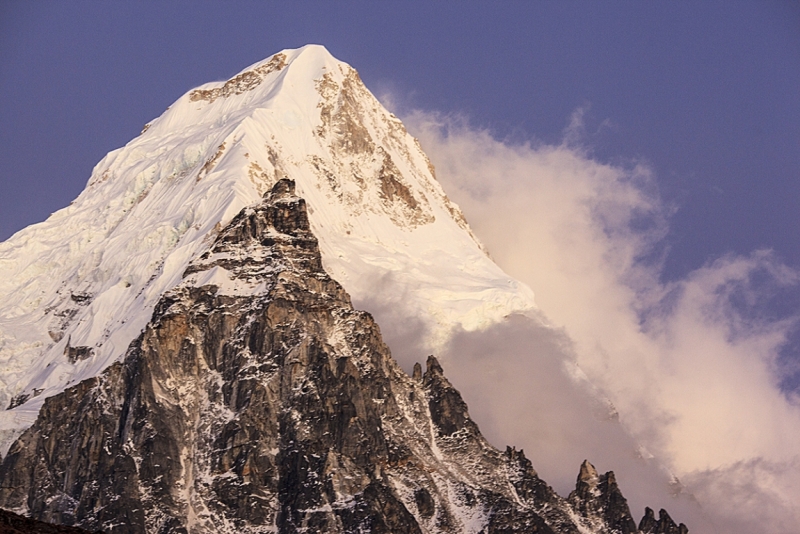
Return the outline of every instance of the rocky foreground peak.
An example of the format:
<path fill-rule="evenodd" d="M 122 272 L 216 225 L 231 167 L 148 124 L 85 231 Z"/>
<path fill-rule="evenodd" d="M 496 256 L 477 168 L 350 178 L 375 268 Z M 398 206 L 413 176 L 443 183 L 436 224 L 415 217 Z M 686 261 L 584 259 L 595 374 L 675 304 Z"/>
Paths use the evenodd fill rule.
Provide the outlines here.
<path fill-rule="evenodd" d="M 218 234 L 209 249 L 190 263 L 180 283 L 161 297 L 143 333 L 129 347 L 125 357 L 100 374 L 47 399 L 35 423 L 11 447 L 0 468 L 0 506 L 40 520 L 116 534 L 163 533 L 367 532 L 440 533 L 633 533 L 638 531 L 612 473 L 600 475 L 588 461 L 581 466 L 575 491 L 564 500 L 541 479 L 521 450 L 498 451 L 483 438 L 462 399 L 433 355 L 409 377 L 392 358 L 371 315 L 353 309 L 346 291 L 323 270 L 317 239 L 311 232 L 305 201 L 297 197 L 292 180 L 279 180 L 256 206 L 243 209 Z M 645 533 L 682 533 L 664 511 L 656 521 L 650 509 L 638 528 Z"/>

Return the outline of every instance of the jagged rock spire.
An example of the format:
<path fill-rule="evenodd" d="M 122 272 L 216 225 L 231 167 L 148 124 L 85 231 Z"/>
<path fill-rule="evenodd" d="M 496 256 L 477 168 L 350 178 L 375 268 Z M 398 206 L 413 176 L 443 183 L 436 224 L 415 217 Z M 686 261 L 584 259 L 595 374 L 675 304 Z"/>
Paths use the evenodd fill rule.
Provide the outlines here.
<path fill-rule="evenodd" d="M 574 491 L 570 493 L 568 500 L 592 523 L 599 528 L 604 527 L 622 534 L 634 534 L 638 532 L 626 500 L 618 487 L 613 470 L 600 476 L 592 464 L 585 459 L 581 466 Z"/>
<path fill-rule="evenodd" d="M 659 514 L 659 519 L 656 520 L 652 508 L 646 507 L 644 516 L 641 520 L 638 527 L 641 534 L 688 534 L 688 528 L 682 523 L 678 526 L 664 509 L 660 509 Z"/>

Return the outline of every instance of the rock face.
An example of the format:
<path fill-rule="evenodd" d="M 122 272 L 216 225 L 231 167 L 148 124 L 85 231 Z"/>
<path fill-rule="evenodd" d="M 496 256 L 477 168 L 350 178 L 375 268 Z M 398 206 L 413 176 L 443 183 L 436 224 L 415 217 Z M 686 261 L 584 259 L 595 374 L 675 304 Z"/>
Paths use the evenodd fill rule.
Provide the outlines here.
<path fill-rule="evenodd" d="M 682 522 L 679 526 L 674 522 L 667 512 L 662 508 L 659 512 L 659 520 L 655 519 L 653 510 L 646 506 L 645 511 L 645 515 L 639 523 L 639 529 L 642 534 L 688 534 L 688 529 Z"/>
<path fill-rule="evenodd" d="M 632 534 L 638 532 L 626 501 L 618 487 L 613 472 L 609 472 L 603 475 L 599 475 L 594 467 L 587 460 L 581 466 L 575 490 L 569 495 L 568 500 L 582 516 L 598 528 L 606 526 L 613 532 L 624 534 Z"/>
<path fill-rule="evenodd" d="M 130 345 L 126 357 L 99 375 L 46 400 L 37 420 L 13 445 L 0 466 L 0 505 L 45 521 L 119 534 L 148 533 L 375 532 L 436 533 L 631 533 L 638 532 L 612 472 L 600 476 L 588 462 L 583 463 L 575 491 L 565 500 L 541 480 L 521 450 L 497 451 L 482 437 L 458 391 L 452 387 L 435 358 L 429 356 L 425 373 L 418 367 L 411 378 L 394 362 L 370 314 L 354 310 L 344 289 L 323 270 L 316 238 L 311 233 L 304 200 L 296 196 L 293 182 L 281 179 L 256 207 L 243 209 L 217 236 L 211 248 L 187 267 L 182 283 L 162 297 L 142 335 Z M 638 529 L 648 533 L 682 533 L 664 511 L 656 522 L 650 510 Z"/>

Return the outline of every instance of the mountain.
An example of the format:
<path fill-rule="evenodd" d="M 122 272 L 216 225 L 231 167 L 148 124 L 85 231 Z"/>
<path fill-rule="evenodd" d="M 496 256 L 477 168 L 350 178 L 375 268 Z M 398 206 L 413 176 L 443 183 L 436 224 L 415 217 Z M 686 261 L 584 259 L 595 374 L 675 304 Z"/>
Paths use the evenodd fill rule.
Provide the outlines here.
<path fill-rule="evenodd" d="M 5 435 L 0 452 L 4 452 L 13 437 L 32 423 L 45 398 L 98 373 L 118 359 L 146 325 L 161 294 L 177 285 L 190 261 L 208 249 L 216 234 L 244 207 L 256 204 L 278 178 L 290 177 L 309 204 L 312 230 L 319 238 L 325 267 L 357 300 L 372 292 L 374 279 L 391 277 L 405 288 L 404 298 L 431 326 L 432 351 L 455 326 L 471 331 L 511 313 L 535 308 L 531 290 L 507 276 L 486 256 L 461 215 L 435 180 L 430 162 L 399 120 L 383 108 L 361 82 L 355 70 L 332 57 L 322 46 L 309 46 L 296 50 L 286 50 L 248 68 L 226 82 L 207 84 L 184 95 L 128 145 L 107 155 L 96 167 L 85 190 L 70 206 L 53 214 L 47 221 L 24 229 L 0 245 L 0 364 L 0 405 L 14 408 L 1 414 L 0 429 Z"/>
<path fill-rule="evenodd" d="M 506 276 L 483 251 L 457 207 L 447 199 L 419 145 L 364 87 L 355 71 L 318 46 L 283 51 L 224 82 L 208 84 L 187 93 L 126 146 L 99 162 L 85 190 L 70 206 L 0 244 L 0 359 L 4 368 L 0 398 L 8 407 L 0 419 L 7 452 L 0 467 L 0 505 L 45 521 L 113 532 L 665 532 L 686 532 L 663 511 L 657 521 L 650 510 L 637 528 L 612 473 L 599 475 L 587 461 L 581 468 L 575 491 L 565 500 L 541 480 L 521 450 L 497 450 L 482 437 L 462 398 L 432 355 L 409 376 L 394 361 L 372 316 L 352 308 L 351 297 L 364 300 L 383 278 L 403 289 L 402 300 L 424 321 L 427 347 L 441 346 L 453 330 L 474 331 L 512 314 L 536 311 L 531 290 Z"/>

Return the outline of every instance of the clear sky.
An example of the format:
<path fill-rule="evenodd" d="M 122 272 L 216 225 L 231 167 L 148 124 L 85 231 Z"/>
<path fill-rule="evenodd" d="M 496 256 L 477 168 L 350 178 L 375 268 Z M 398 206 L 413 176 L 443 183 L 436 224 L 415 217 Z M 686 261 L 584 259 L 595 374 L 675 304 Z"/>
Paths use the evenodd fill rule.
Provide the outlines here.
<path fill-rule="evenodd" d="M 780 347 L 782 336 L 790 338 L 778 358 L 763 356 L 775 372 L 752 390 L 785 395 L 787 419 L 774 418 L 776 428 L 793 419 L 800 382 L 800 240 L 800 1 L 610 2 L 580 1 L 426 2 L 58 2 L 6 0 L 0 3 L 0 240 L 66 206 L 83 189 L 95 164 L 108 152 L 127 143 L 183 93 L 202 83 L 226 78 L 280 50 L 317 42 L 358 70 L 366 85 L 404 118 L 440 167 L 459 171 L 439 174 L 501 266 L 532 286 L 543 309 L 579 343 L 600 336 L 610 347 L 625 341 L 642 353 L 656 352 L 686 371 L 681 380 L 703 382 L 694 367 L 701 341 L 716 341 L 711 368 L 746 382 L 754 346 Z M 585 184 L 602 187 L 603 172 L 616 181 L 608 198 L 597 205 L 613 211 L 614 200 L 646 199 L 666 221 L 663 235 L 642 245 L 634 219 L 597 242 L 595 214 L 585 215 L 577 241 L 587 251 L 558 250 L 565 260 L 592 263 L 601 275 L 586 292 L 577 280 L 561 281 L 557 262 L 547 263 L 511 237 L 521 235 L 544 240 L 541 225 L 571 222 L 585 208 L 578 193 Z M 609 287 L 623 301 L 632 290 L 608 257 L 621 247 L 650 255 L 642 265 L 659 264 L 643 279 L 662 294 L 657 304 L 635 302 L 621 312 L 603 310 L 591 296 Z M 565 192 L 569 200 L 526 218 L 503 207 Z M 426 121 L 447 116 L 466 120 L 467 128 L 454 127 L 449 140 L 425 128 Z M 580 165 L 582 174 L 568 175 L 541 159 L 549 149 Z M 786 487 L 796 488 L 797 455 L 791 471 L 778 462 L 767 467 L 786 473 Z M 642 341 L 642 324 L 655 324 L 682 334 L 666 340 L 654 326 Z M 778 441 L 763 446 L 763 458 L 778 457 L 788 446 Z M 712 309 L 720 316 L 699 327 L 694 311 Z M 512 159 L 524 173 L 509 177 L 496 170 Z M 653 181 L 629 188 L 638 164 Z M 664 400 L 678 414 L 698 411 L 689 400 L 675 406 Z M 716 486 L 698 476 L 695 485 L 710 495 Z M 485 154 L 481 166 L 458 167 L 475 155 Z M 754 460 L 735 464 L 742 473 L 761 464 Z M 482 188 L 493 194 L 490 200 L 469 197 Z M 767 421 L 775 410 L 768 406 L 754 418 Z M 591 329 L 607 320 L 617 325 L 598 333 Z M 633 374 L 618 383 L 627 388 L 641 379 Z M 800 509 L 792 504 L 790 524 L 795 525 Z M 648 297 L 647 288 L 635 287 L 636 297 Z M 748 478 L 731 468 L 731 480 Z M 641 310 L 664 315 L 658 322 Z M 764 488 L 774 487 L 769 470 Z M 731 395 L 741 392 L 729 379 Z M 526 172 L 540 180 L 531 186 Z M 620 358 L 620 377 L 628 362 Z"/>

